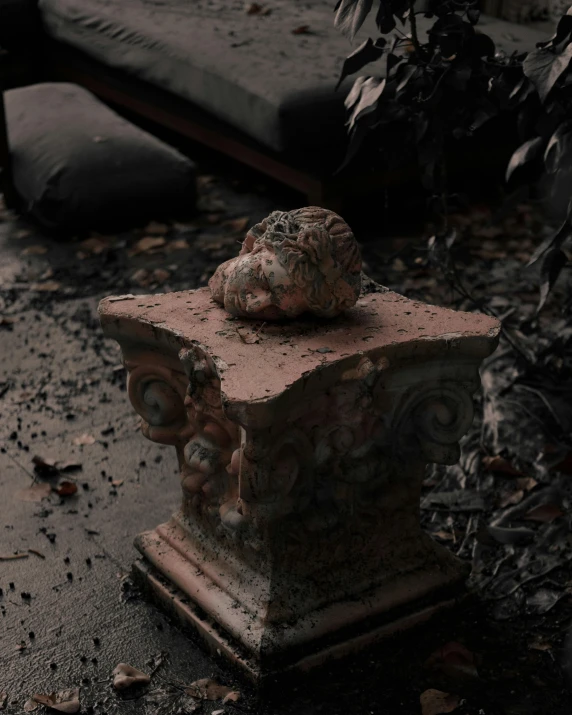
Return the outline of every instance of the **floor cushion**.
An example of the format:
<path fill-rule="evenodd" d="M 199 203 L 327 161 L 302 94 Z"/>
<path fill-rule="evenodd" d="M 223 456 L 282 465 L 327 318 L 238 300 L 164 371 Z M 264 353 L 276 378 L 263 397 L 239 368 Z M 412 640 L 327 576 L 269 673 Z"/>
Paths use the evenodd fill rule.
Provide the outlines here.
<path fill-rule="evenodd" d="M 192 102 L 275 151 L 306 153 L 309 159 L 344 140 L 344 95 L 353 80 L 349 79 L 338 93 L 334 91 L 344 59 L 366 36 L 377 36 L 373 12 L 352 44 L 333 27 L 335 0 L 262 0 L 257 4 L 268 9 L 268 14 L 245 11 L 251 3 L 238 0 L 38 0 L 46 31 L 54 38 L 77 48 L 109 66 L 121 69 Z M 544 33 L 486 17 L 480 25 L 507 51 L 531 49 Z M 420 17 L 420 33 L 433 22 Z M 380 63 L 376 70 L 383 74 L 385 63 Z"/>
<path fill-rule="evenodd" d="M 191 161 L 158 139 L 131 124 L 104 105 L 87 90 L 69 83 L 45 83 L 6 91 L 5 98 L 9 142 L 13 164 L 13 180 L 24 210 L 48 228 L 79 230 L 105 226 L 134 225 L 147 219 L 191 214 L 195 199 L 195 167 Z"/>

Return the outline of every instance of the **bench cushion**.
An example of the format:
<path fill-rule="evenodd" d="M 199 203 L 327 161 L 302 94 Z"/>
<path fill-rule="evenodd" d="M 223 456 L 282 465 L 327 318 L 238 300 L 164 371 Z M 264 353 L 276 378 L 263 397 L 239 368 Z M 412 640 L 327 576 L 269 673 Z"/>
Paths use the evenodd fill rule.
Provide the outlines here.
<path fill-rule="evenodd" d="M 6 91 L 5 98 L 9 142 L 13 164 L 13 179 L 16 190 L 23 203 L 23 209 L 48 228 L 75 230 L 136 225 L 150 219 L 187 215 L 192 213 L 195 201 L 195 168 L 192 162 L 161 141 L 131 124 L 104 105 L 85 89 L 66 83 L 47 83 Z"/>
<path fill-rule="evenodd" d="M 345 57 L 368 35 L 377 36 L 373 12 L 352 44 L 333 27 L 335 0 L 258 0 L 272 11 L 267 15 L 246 13 L 244 0 L 60 0 L 40 0 L 39 5 L 47 31 L 53 38 L 73 46 L 109 66 L 121 69 L 192 102 L 271 149 L 280 152 L 297 150 L 310 156 L 344 140 L 344 86 L 337 94 L 334 89 Z M 507 50 L 530 48 L 545 35 L 536 31 L 487 17 L 482 26 Z M 307 25 L 312 34 L 293 34 L 294 30 Z M 421 18 L 421 30 L 431 22 Z M 384 63 L 380 63 L 378 70 L 383 73 Z"/>

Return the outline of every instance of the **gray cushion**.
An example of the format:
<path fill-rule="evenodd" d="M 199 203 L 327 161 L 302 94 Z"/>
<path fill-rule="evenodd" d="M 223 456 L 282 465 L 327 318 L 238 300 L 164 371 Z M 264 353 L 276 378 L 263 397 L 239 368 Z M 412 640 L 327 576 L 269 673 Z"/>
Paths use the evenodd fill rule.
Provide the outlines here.
<path fill-rule="evenodd" d="M 9 142 L 13 161 L 13 180 L 25 210 L 47 227 L 70 230 L 77 230 L 137 223 L 150 219 L 191 213 L 195 199 L 195 166 L 177 151 L 121 118 L 84 89 L 68 83 L 46 83 L 7 91 L 5 95 Z"/>
<path fill-rule="evenodd" d="M 342 136 L 344 87 L 335 95 L 334 90 L 344 58 L 368 35 L 377 36 L 373 12 L 352 45 L 333 26 L 335 0 L 259 0 L 271 10 L 270 15 L 246 14 L 244 0 L 58 0 L 40 0 L 39 5 L 47 31 L 54 38 L 78 48 L 109 66 L 122 69 L 194 103 L 275 151 L 289 151 L 296 148 L 307 153 L 309 160 Z M 544 34 L 488 17 L 482 25 L 507 50 L 531 48 Z M 293 30 L 306 24 L 314 34 L 292 34 Z M 421 31 L 431 22 L 421 18 Z M 383 73 L 384 62 L 378 68 Z"/>

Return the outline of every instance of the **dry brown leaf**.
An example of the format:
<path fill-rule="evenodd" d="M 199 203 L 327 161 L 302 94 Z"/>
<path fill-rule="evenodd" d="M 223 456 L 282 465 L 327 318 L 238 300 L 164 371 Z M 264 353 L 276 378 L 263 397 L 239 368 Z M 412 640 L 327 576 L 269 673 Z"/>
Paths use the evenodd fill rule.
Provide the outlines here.
<path fill-rule="evenodd" d="M 151 278 L 153 283 L 154 282 L 161 284 L 165 283 L 170 277 L 170 272 L 165 269 L 158 268 L 153 271 Z"/>
<path fill-rule="evenodd" d="M 513 467 L 508 460 L 500 456 L 485 456 L 482 460 L 482 464 L 487 471 L 501 472 L 502 473 L 514 476 L 523 476 L 522 472 Z"/>
<path fill-rule="evenodd" d="M 424 667 L 444 673 L 450 677 L 475 678 L 479 678 L 473 653 L 460 643 L 452 641 L 446 644 L 432 653 L 424 664 Z"/>
<path fill-rule="evenodd" d="M 151 275 L 149 271 L 145 269 L 141 268 L 134 273 L 131 277 L 131 280 L 137 284 L 142 287 L 147 287 L 151 282 Z"/>
<path fill-rule="evenodd" d="M 83 250 L 94 255 L 98 255 L 102 253 L 109 248 L 108 242 L 100 238 L 96 237 L 92 237 L 83 241 L 79 244 Z"/>
<path fill-rule="evenodd" d="M 39 502 L 48 497 L 51 492 L 51 486 L 47 483 L 34 483 L 29 487 L 20 490 L 16 492 L 16 498 L 21 501 L 30 502 Z"/>
<path fill-rule="evenodd" d="M 422 715 L 441 715 L 450 713 L 457 709 L 461 699 L 458 695 L 446 693 L 435 689 L 429 689 L 421 693 L 420 700 Z"/>
<path fill-rule="evenodd" d="M 249 226 L 250 222 L 250 217 L 245 216 L 224 221 L 222 225 L 226 228 L 233 232 L 243 232 L 247 230 Z"/>
<path fill-rule="evenodd" d="M 166 243 L 166 239 L 162 236 L 147 236 L 142 238 L 134 244 L 133 248 L 129 251 L 129 255 L 131 256 L 146 252 L 163 247 Z"/>
<path fill-rule="evenodd" d="M 305 34 L 311 34 L 310 27 L 307 25 L 301 25 L 292 30 L 292 34 L 298 35 Z"/>
<path fill-rule="evenodd" d="M 529 491 L 535 488 L 539 484 L 534 478 L 530 477 L 517 478 L 516 483 L 519 490 Z"/>
<path fill-rule="evenodd" d="M 124 663 L 119 663 L 112 673 L 113 679 L 113 687 L 117 690 L 124 690 L 131 687 L 150 683 L 150 676 L 129 665 Z"/>
<path fill-rule="evenodd" d="M 32 245 L 24 249 L 21 253 L 22 256 L 29 255 L 42 255 L 48 252 L 48 247 L 41 245 Z"/>
<path fill-rule="evenodd" d="M 450 532 L 447 532 L 443 530 L 431 533 L 432 537 L 440 539 L 446 541 L 455 541 L 455 535 Z"/>
<path fill-rule="evenodd" d="M 166 245 L 166 252 L 170 253 L 175 251 L 182 250 L 187 250 L 191 247 L 186 239 L 177 239 L 170 242 Z"/>
<path fill-rule="evenodd" d="M 502 508 L 506 507 L 510 505 L 515 505 L 521 502 L 524 496 L 524 490 L 518 490 L 514 492 L 507 492 L 502 495 L 499 501 L 499 506 Z"/>
<path fill-rule="evenodd" d="M 144 233 L 148 234 L 151 236 L 159 236 L 163 235 L 168 232 L 169 228 L 167 224 L 152 221 L 144 228 Z"/>
<path fill-rule="evenodd" d="M 26 701 L 26 702 L 23 707 L 25 713 L 26 712 L 31 712 L 37 709 L 39 704 L 31 698 Z"/>
<path fill-rule="evenodd" d="M 238 691 L 232 691 L 226 695 L 222 700 L 222 704 L 225 704 L 229 702 L 237 702 L 239 701 L 241 697 L 241 693 Z"/>
<path fill-rule="evenodd" d="M 80 711 L 80 705 L 79 696 L 80 692 L 77 688 L 47 695 L 37 694 L 32 695 L 32 700 L 56 711 L 72 715 Z"/>
<path fill-rule="evenodd" d="M 35 291 L 44 292 L 55 292 L 60 290 L 61 286 L 60 282 L 52 281 L 47 281 L 42 283 L 34 283 L 30 285 L 30 289 Z"/>
<path fill-rule="evenodd" d="M 7 561 L 20 559 L 24 559 L 29 557 L 29 553 L 13 553 L 15 554 L 1 555 L 0 553 L 0 561 Z"/>
<path fill-rule="evenodd" d="M 13 325 L 15 321 L 13 318 L 3 316 L 1 317 L 0 318 L 0 326 L 8 327 Z"/>
<path fill-rule="evenodd" d="M 192 684 L 185 689 L 185 693 L 195 698 L 214 701 L 215 700 L 221 700 L 234 691 L 230 687 L 221 685 L 212 679 L 204 678 L 193 682 Z"/>
<path fill-rule="evenodd" d="M 86 445 L 92 445 L 96 442 L 95 438 L 91 435 L 85 433 L 73 439 L 73 444 L 77 446 Z"/>
<path fill-rule="evenodd" d="M 117 480 L 113 480 L 111 483 L 113 487 L 117 487 L 121 486 L 124 482 L 124 480 L 123 479 L 119 479 Z"/>
<path fill-rule="evenodd" d="M 58 484 L 54 489 L 57 494 L 62 497 L 67 497 L 76 494 L 78 489 L 76 483 L 72 481 L 68 480 L 61 480 Z"/>
<path fill-rule="evenodd" d="M 543 523 L 549 523 L 564 515 L 564 513 L 560 507 L 555 504 L 544 504 L 536 507 L 524 515 L 523 519 L 526 520 L 537 521 Z"/>

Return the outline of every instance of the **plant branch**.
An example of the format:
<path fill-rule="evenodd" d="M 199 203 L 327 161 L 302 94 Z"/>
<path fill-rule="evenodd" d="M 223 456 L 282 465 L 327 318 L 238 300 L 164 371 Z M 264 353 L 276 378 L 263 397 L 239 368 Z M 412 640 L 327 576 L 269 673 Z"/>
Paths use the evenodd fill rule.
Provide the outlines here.
<path fill-rule="evenodd" d="M 417 19 L 414 10 L 415 0 L 410 0 L 410 5 L 409 20 L 411 31 L 411 40 L 414 47 L 416 51 L 420 58 L 424 58 L 424 51 L 420 43 L 418 34 L 417 23 Z"/>

